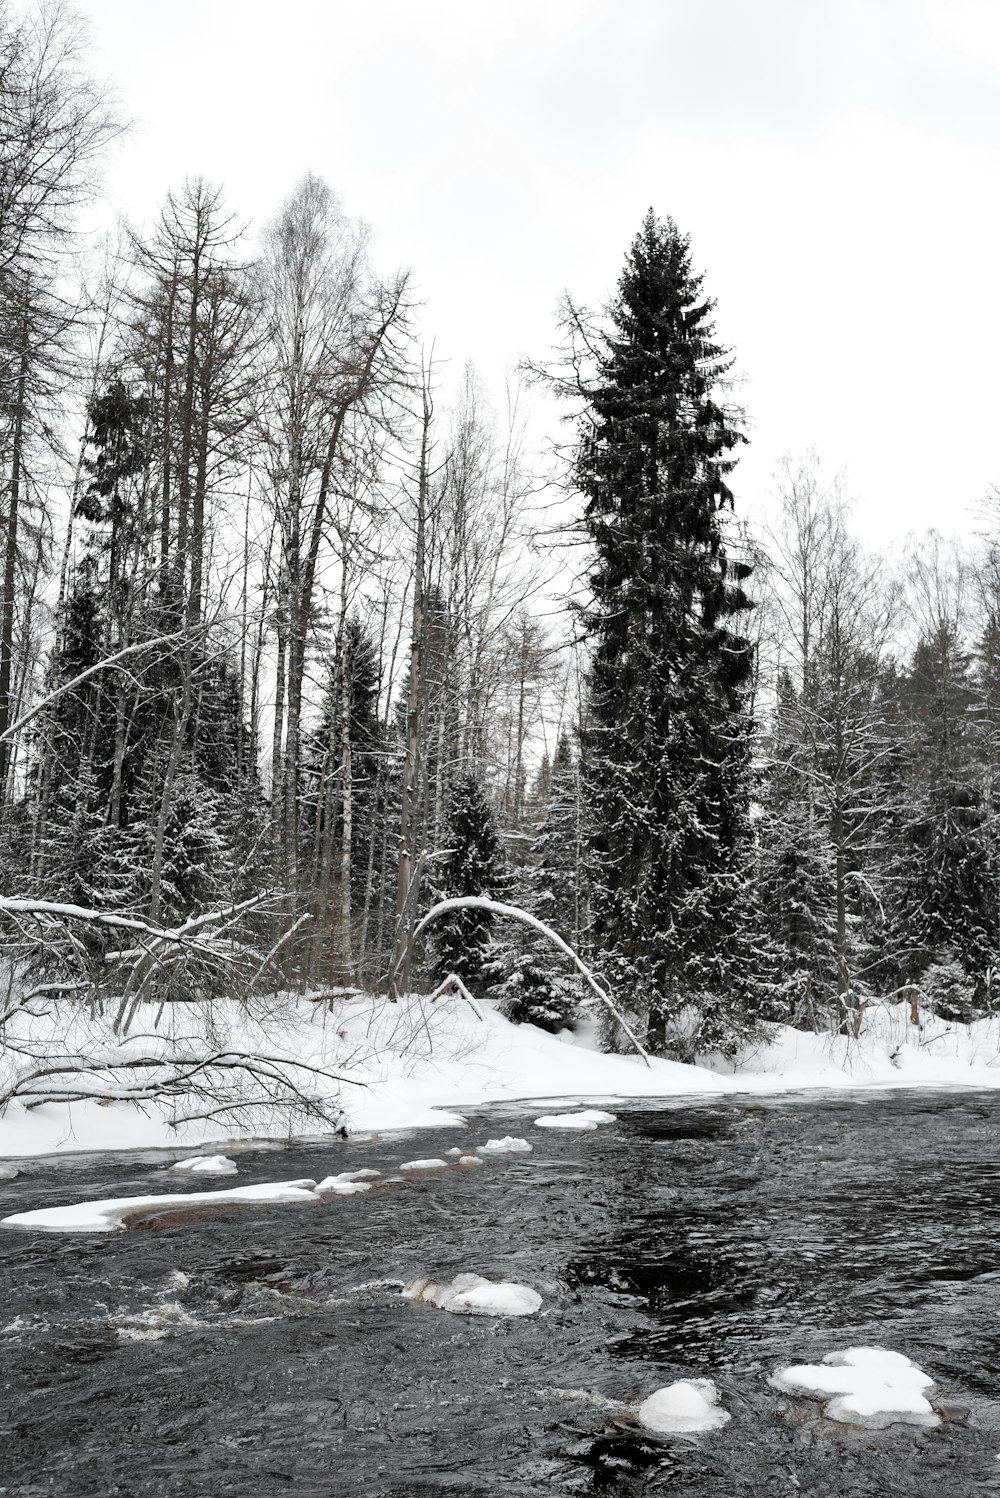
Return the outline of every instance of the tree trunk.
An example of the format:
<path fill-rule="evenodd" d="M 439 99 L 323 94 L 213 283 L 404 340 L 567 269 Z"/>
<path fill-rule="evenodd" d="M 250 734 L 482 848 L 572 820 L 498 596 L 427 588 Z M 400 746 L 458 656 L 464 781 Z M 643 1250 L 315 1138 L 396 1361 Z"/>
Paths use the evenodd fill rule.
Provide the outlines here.
<path fill-rule="evenodd" d="M 22 344 L 13 423 L 8 517 L 5 532 L 5 552 L 2 591 L 0 595 L 0 734 L 6 732 L 12 720 L 11 682 L 12 678 L 15 613 L 17 593 L 17 557 L 19 533 L 19 515 L 23 474 L 23 451 L 25 411 L 29 362 L 27 316 L 26 310 L 22 315 L 20 334 Z M 0 799 L 6 799 L 11 752 L 8 740 L 0 743 Z"/>

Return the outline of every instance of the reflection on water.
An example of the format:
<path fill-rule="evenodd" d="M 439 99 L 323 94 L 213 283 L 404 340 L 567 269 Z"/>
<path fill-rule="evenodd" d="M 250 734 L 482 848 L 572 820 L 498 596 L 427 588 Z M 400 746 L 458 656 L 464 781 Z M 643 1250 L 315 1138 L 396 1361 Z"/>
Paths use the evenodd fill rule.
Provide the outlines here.
<path fill-rule="evenodd" d="M 142 1231 L 95 1237 L 0 1232 L 0 1491 L 10 1495 L 322 1495 L 449 1495 L 748 1495 L 901 1495 L 906 1498 L 969 1498 L 1000 1491 L 1000 1173 L 994 1162 L 997 1100 L 992 1096 L 894 1093 L 619 1109 L 619 1123 L 582 1135 L 532 1131 L 531 1114 L 505 1109 L 502 1130 L 532 1137 L 534 1155 L 491 1158 L 479 1172 L 454 1172 L 308 1208 L 262 1204 L 186 1220 L 160 1217 Z M 824 1421 L 817 1404 L 776 1394 L 766 1377 L 779 1362 L 810 1361 L 849 1343 L 879 1343 L 905 1352 L 938 1380 L 946 1422 L 933 1432 L 904 1427 L 869 1434 Z M 28 1161 L 19 1180 L 0 1183 L 0 1213 L 80 1199 L 163 1191 L 162 1157 L 143 1156 Z M 464 1132 L 241 1153 L 241 1184 L 394 1164 L 488 1138 L 498 1121 L 486 1113 Z M 398 1284 L 422 1274 L 445 1280 L 462 1271 L 532 1284 L 545 1299 L 541 1316 L 514 1321 L 466 1320 L 400 1299 Z M 713 1376 L 732 1422 L 699 1440 L 656 1440 L 635 1425 L 633 1405 L 658 1386 L 686 1376 Z"/>

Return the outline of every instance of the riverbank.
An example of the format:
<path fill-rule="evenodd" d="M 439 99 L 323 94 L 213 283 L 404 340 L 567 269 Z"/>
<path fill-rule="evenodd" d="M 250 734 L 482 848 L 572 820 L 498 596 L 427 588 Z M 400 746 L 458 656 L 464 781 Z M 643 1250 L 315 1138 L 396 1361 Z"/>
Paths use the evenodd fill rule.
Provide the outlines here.
<path fill-rule="evenodd" d="M 210 1016 L 193 1006 L 172 1006 L 158 1030 L 113 1046 L 98 1027 L 62 1029 L 53 1020 L 44 1034 L 35 1021 L 30 1043 L 59 1057 L 124 1062 L 155 1046 L 197 1050 L 207 1045 L 267 1055 L 302 1071 L 310 1089 L 334 1113 L 339 1106 L 351 1134 L 462 1125 L 462 1109 L 520 1100 L 646 1098 L 671 1099 L 809 1089 L 940 1087 L 1000 1088 L 1000 1017 L 963 1025 L 924 1015 L 913 1025 L 908 1004 L 868 1006 L 859 1036 L 818 1035 L 778 1026 L 771 1039 L 729 1062 L 709 1057 L 702 1066 L 597 1052 L 592 1025 L 555 1037 L 533 1027 L 512 1025 L 487 1004 L 476 1008 L 453 996 L 433 1004 L 414 998 L 392 1006 L 382 999 L 346 998 L 332 1006 L 303 999 L 279 999 L 251 1016 L 226 1001 L 213 1005 Z M 249 1106 L 235 1127 L 232 1115 L 198 1118 L 184 1097 L 136 1103 L 95 1096 L 82 1101 L 44 1101 L 29 1108 L 13 1100 L 0 1118 L 0 1159 L 60 1152 L 145 1148 L 180 1149 L 252 1139 L 283 1140 L 317 1134 L 320 1125 L 291 1106 Z M 80 1072 L 82 1090 L 100 1091 L 101 1077 Z"/>

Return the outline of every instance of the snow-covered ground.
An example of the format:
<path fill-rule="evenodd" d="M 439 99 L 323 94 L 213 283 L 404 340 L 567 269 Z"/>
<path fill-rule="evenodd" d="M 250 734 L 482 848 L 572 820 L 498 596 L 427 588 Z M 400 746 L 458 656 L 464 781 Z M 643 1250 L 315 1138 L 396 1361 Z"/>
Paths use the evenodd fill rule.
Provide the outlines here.
<path fill-rule="evenodd" d="M 690 1098 L 820 1088 L 909 1087 L 1000 1088 L 1000 1016 L 968 1025 L 948 1024 L 924 1013 L 918 1026 L 911 1023 L 908 1004 L 868 1006 L 859 1038 L 778 1029 L 770 1041 L 729 1062 L 716 1059 L 697 1066 L 597 1052 L 586 1025 L 580 1034 L 554 1037 L 529 1025 L 513 1026 L 486 1004 L 480 1013 L 456 996 L 432 1004 L 414 998 L 392 1006 L 384 1000 L 348 999 L 331 1008 L 298 999 L 274 1005 L 266 1019 L 249 1020 L 235 1004 L 215 1003 L 210 1017 L 212 1043 L 251 1049 L 265 1044 L 297 1064 L 336 1070 L 351 1081 L 329 1085 L 329 1102 L 340 1101 L 352 1132 L 382 1132 L 432 1126 L 461 1126 L 463 1109 L 494 1103 L 537 1102 L 539 1116 L 562 1112 L 568 1102 L 644 1098 Z M 240 1132 L 229 1119 L 184 1120 L 184 1103 L 141 1105 L 90 1099 L 73 1103 L 45 1103 L 30 1110 L 13 1101 L 0 1119 L 0 1159 L 58 1151 L 158 1148 L 186 1150 L 233 1141 Z M 279 1109 L 269 1114 L 250 1110 L 243 1131 L 244 1138 L 286 1138 L 292 1133 L 315 1133 L 318 1126 Z M 166 1017 L 175 1041 L 192 1042 L 206 1026 L 206 1017 L 191 1006 L 174 1005 Z M 72 1054 L 94 1055 L 76 1033 L 51 1036 L 52 1046 Z"/>

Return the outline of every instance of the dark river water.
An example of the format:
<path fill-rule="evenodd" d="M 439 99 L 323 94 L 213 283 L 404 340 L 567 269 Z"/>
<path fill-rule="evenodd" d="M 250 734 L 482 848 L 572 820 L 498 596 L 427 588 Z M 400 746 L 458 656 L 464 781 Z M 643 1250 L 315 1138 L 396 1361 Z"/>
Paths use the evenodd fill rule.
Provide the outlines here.
<path fill-rule="evenodd" d="M 509 1133 L 530 1138 L 535 1150 L 321 1204 L 248 1207 L 101 1236 L 0 1231 L 0 1493 L 7 1495 L 182 1495 L 186 1498 L 371 1495 L 413 1498 L 543 1495 L 910 1495 L 931 1498 L 1000 1494 L 1000 1178 L 997 1095 L 872 1093 L 617 1108 L 618 1122 L 586 1134 L 540 1131 L 523 1105 L 469 1115 L 469 1128 L 241 1152 L 239 1185 L 396 1164 Z M 775 1367 L 862 1342 L 903 1351 L 935 1378 L 949 1418 L 937 1429 L 859 1430 L 827 1421 L 818 1403 L 778 1394 L 766 1381 Z M 0 1214 L 97 1197 L 232 1186 L 236 1181 L 164 1177 L 162 1154 L 27 1160 L 19 1180 L 0 1183 Z M 462 1317 L 403 1299 L 392 1282 L 464 1271 L 531 1284 L 544 1296 L 540 1315 L 516 1320 Z M 713 1377 L 733 1418 L 724 1428 L 689 1440 L 644 1435 L 626 1406 L 685 1376 Z"/>

